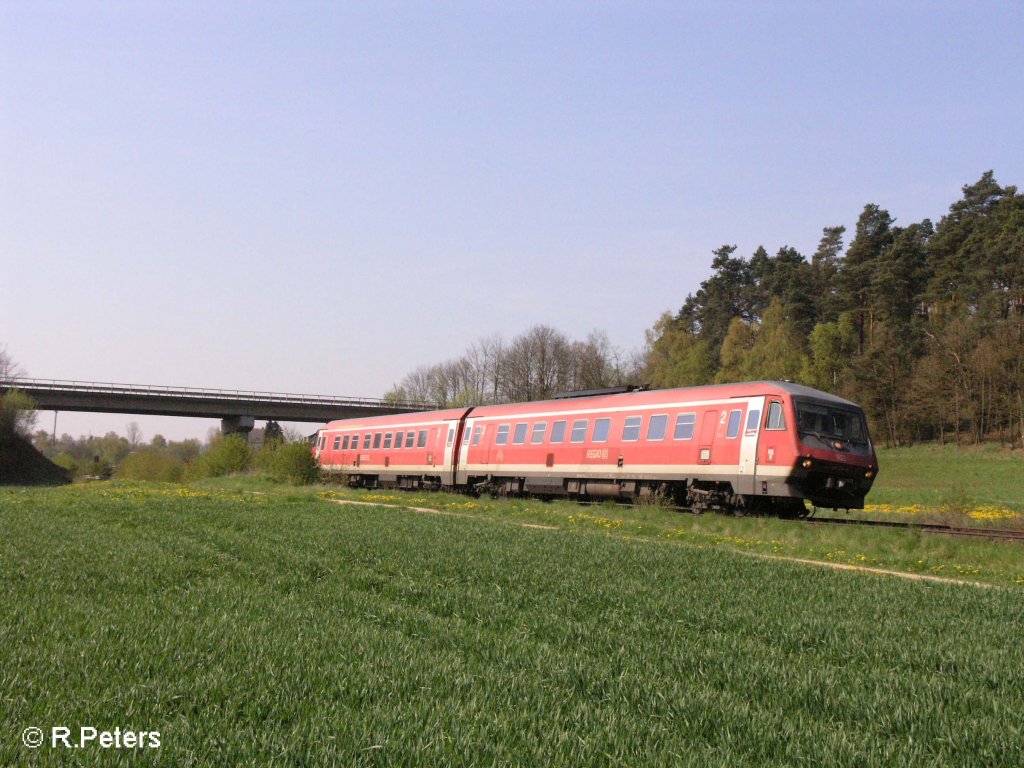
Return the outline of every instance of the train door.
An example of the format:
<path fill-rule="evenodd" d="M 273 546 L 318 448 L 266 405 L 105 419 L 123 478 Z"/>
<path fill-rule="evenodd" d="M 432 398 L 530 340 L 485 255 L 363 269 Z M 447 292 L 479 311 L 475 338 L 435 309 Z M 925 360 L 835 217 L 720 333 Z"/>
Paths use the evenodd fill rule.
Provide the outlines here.
<path fill-rule="evenodd" d="M 466 419 L 462 425 L 462 432 L 459 438 L 458 460 L 456 468 L 456 484 L 461 484 L 466 482 L 465 469 L 468 463 L 468 456 L 473 428 L 473 419 Z"/>
<path fill-rule="evenodd" d="M 343 469 L 351 464 L 353 455 L 351 448 L 351 434 L 347 434 L 343 439 L 342 450 L 339 463 Z"/>
<path fill-rule="evenodd" d="M 718 427 L 719 415 L 719 410 L 711 409 L 704 413 L 699 439 L 699 463 L 704 464 L 710 464 L 712 459 L 712 447 L 715 440 L 715 434 Z"/>
<path fill-rule="evenodd" d="M 757 458 L 757 446 L 760 433 L 761 414 L 764 407 L 765 397 L 758 397 L 749 401 L 747 407 L 746 420 L 741 439 L 738 473 L 738 482 L 737 493 L 748 495 L 755 493 Z"/>
<path fill-rule="evenodd" d="M 456 444 L 458 421 L 453 420 L 446 423 L 442 429 L 444 443 L 442 484 L 449 485 L 453 483 L 453 479 L 454 461 L 458 447 Z"/>
<path fill-rule="evenodd" d="M 491 460 L 492 447 L 493 441 L 493 436 L 496 426 L 487 427 L 485 424 L 483 427 L 483 438 L 481 443 L 480 462 L 483 464 L 489 464 Z"/>
<path fill-rule="evenodd" d="M 762 419 L 762 432 L 758 441 L 759 493 L 767 493 L 770 486 L 764 484 L 777 479 L 793 461 L 794 450 L 793 445 L 794 440 L 791 432 L 787 430 L 787 412 L 792 413 L 787 407 L 787 403 L 780 397 L 774 396 L 766 400 L 765 407 L 766 411 Z M 771 467 L 778 468 L 766 475 L 765 470 Z"/>

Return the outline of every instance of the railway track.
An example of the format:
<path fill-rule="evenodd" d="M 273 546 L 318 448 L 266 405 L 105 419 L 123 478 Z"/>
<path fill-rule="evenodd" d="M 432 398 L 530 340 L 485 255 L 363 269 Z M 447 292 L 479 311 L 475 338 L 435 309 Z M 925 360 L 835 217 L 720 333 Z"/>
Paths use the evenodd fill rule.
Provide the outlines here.
<path fill-rule="evenodd" d="M 928 523 L 920 523 L 821 517 L 808 516 L 799 518 L 776 518 L 783 521 L 799 524 L 863 526 L 917 530 L 921 532 L 973 538 L 1012 541 L 1024 544 L 1024 529 L 1010 529 L 967 527 Z M 691 513 L 691 508 L 679 506 L 671 506 L 666 508 L 679 513 Z M 580 505 L 604 505 L 606 501 L 581 501 Z M 616 506 L 630 507 L 634 505 L 627 502 L 619 502 Z"/>
<path fill-rule="evenodd" d="M 921 523 L 867 520 L 836 518 L 824 518 L 810 517 L 795 521 L 815 525 L 846 525 L 894 528 L 917 530 L 922 532 L 974 538 L 1014 541 L 1024 543 L 1024 530 L 1010 529 L 967 527 L 928 523 Z"/>

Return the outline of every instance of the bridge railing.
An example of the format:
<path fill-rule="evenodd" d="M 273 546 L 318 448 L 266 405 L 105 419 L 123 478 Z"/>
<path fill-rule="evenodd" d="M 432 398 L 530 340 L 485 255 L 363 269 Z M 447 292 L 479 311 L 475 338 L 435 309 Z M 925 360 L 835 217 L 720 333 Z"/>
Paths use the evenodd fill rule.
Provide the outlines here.
<path fill-rule="evenodd" d="M 376 398 L 342 397 L 246 390 L 199 388 L 179 386 L 124 384 L 119 383 L 29 378 L 20 377 L 13 379 L 0 379 L 0 391 L 12 388 L 29 391 L 48 392 L 70 392 L 148 396 L 152 397 L 171 396 L 181 399 L 212 400 L 216 399 L 316 405 L 364 406 L 390 406 L 395 408 L 429 410 L 437 408 L 436 404 L 411 401 L 395 401 Z"/>

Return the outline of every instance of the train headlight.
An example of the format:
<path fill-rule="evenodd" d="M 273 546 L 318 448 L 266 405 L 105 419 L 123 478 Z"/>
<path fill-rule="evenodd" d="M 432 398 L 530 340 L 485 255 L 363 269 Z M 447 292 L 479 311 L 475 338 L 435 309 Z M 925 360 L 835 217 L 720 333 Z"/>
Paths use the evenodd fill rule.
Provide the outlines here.
<path fill-rule="evenodd" d="M 802 467 L 807 468 L 811 468 L 813 464 L 813 460 L 810 458 L 804 458 L 801 463 Z"/>
<path fill-rule="evenodd" d="M 868 469 L 865 473 L 865 478 L 869 479 L 873 478 L 875 473 L 874 470 L 873 470 Z"/>

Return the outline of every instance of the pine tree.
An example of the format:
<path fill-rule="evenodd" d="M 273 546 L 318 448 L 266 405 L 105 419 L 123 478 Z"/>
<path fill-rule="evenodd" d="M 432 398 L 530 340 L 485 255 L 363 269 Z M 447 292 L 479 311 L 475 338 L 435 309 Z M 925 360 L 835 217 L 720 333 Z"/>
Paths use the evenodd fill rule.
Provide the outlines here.
<path fill-rule="evenodd" d="M 677 317 L 682 328 L 698 335 L 706 342 L 711 350 L 717 355 L 728 332 L 730 323 L 735 316 L 749 321 L 751 314 L 746 298 L 750 293 L 751 277 L 749 264 L 741 257 L 733 257 L 736 245 L 724 245 L 715 250 L 712 264 L 713 276 L 702 282 L 699 290 L 687 298 Z"/>
<path fill-rule="evenodd" d="M 838 296 L 840 309 L 851 311 L 858 340 L 858 353 L 863 355 L 866 341 L 870 333 L 870 288 L 872 276 L 884 252 L 892 243 L 892 218 L 887 211 L 874 204 L 867 204 L 858 219 L 854 239 L 849 248 L 837 277 Z"/>
<path fill-rule="evenodd" d="M 933 233 L 932 223 L 928 219 L 903 229 L 893 228 L 893 243 L 883 253 L 871 275 L 870 300 L 872 315 L 886 321 L 907 323 L 920 314 L 923 292 L 931 275 L 927 251 L 928 242 Z"/>
<path fill-rule="evenodd" d="M 933 273 L 929 294 L 930 300 L 942 310 L 944 306 L 977 308 L 985 288 L 986 241 L 992 238 L 992 231 L 985 225 L 992 217 L 1004 195 L 1004 191 L 995 181 L 992 170 L 984 173 L 979 181 L 972 185 L 962 187 L 963 197 L 950 206 L 949 213 L 940 220 L 930 244 L 929 252 Z"/>
<path fill-rule="evenodd" d="M 835 296 L 837 276 L 840 266 L 843 247 L 843 236 L 846 230 L 844 226 L 824 227 L 818 247 L 811 259 L 811 284 L 816 307 L 816 317 L 823 322 L 830 322 L 837 319 L 839 312 Z"/>

